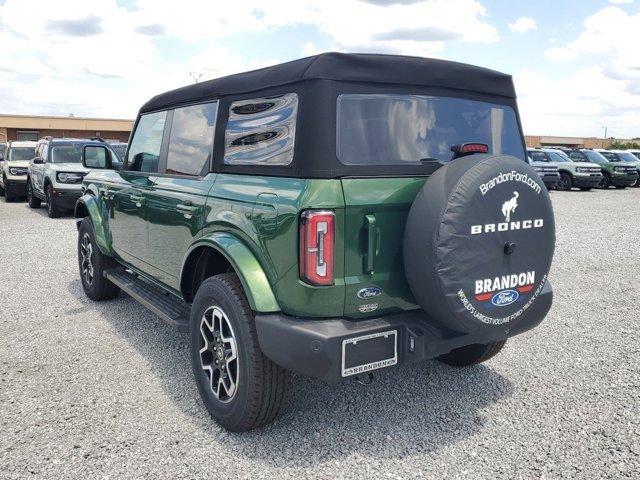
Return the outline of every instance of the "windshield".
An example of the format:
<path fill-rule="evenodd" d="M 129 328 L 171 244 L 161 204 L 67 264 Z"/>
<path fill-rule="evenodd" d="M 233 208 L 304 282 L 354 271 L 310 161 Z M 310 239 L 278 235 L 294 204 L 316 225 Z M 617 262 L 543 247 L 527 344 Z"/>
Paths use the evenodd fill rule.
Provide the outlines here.
<path fill-rule="evenodd" d="M 68 145 L 53 145 L 51 153 L 51 159 L 52 163 L 81 163 L 82 159 L 82 144 L 70 144 Z"/>
<path fill-rule="evenodd" d="M 338 97 L 337 112 L 337 156 L 342 163 L 352 165 L 418 165 L 424 160 L 450 161 L 452 157 L 451 147 L 458 144 L 476 142 L 487 144 L 490 153 L 514 155 L 525 160 L 525 154 L 515 112 L 511 107 L 484 102 L 456 98 L 412 95 L 380 94 L 343 94 Z"/>
<path fill-rule="evenodd" d="M 636 157 L 632 154 L 628 152 L 622 152 L 618 153 L 618 155 L 621 160 L 625 162 L 634 162 L 632 163 L 638 162 L 638 158 Z"/>
<path fill-rule="evenodd" d="M 608 161 L 605 157 L 598 152 L 591 150 L 584 150 L 582 152 L 590 162 L 596 163 L 600 164 L 605 163 Z"/>
<path fill-rule="evenodd" d="M 553 162 L 561 163 L 562 162 L 572 162 L 572 161 L 567 154 L 561 151 L 554 151 L 552 152 L 547 152 Z"/>
<path fill-rule="evenodd" d="M 18 161 L 31 160 L 35 155 L 35 147 L 10 147 L 9 149 L 8 156 L 7 160 L 12 161 Z"/>

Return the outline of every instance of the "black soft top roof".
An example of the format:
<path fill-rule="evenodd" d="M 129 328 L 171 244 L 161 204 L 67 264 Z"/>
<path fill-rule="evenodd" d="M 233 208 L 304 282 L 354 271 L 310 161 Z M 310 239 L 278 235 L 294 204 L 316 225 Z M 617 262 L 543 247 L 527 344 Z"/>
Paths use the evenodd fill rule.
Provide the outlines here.
<path fill-rule="evenodd" d="M 516 97 L 511 76 L 492 70 L 461 63 L 436 59 L 391 55 L 365 54 L 325 53 L 260 69 L 219 78 L 187 86 L 155 96 L 141 107 L 141 113 L 167 108 L 177 105 L 222 96 L 246 93 L 294 83 L 321 79 L 338 81 L 438 87 L 462 90 L 511 98 Z"/>

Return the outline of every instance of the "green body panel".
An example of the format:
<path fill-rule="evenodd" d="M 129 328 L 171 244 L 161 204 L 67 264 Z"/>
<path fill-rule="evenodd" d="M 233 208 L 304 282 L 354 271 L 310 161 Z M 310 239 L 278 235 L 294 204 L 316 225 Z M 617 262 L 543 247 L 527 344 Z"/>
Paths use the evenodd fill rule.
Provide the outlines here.
<path fill-rule="evenodd" d="M 191 251 L 201 246 L 207 246 L 215 249 L 225 256 L 238 274 L 252 309 L 261 312 L 276 312 L 280 309 L 264 271 L 254 255 L 245 244 L 233 235 L 225 232 L 214 232 L 200 239 L 188 250 L 185 261 Z"/>
<path fill-rule="evenodd" d="M 388 313 L 417 308 L 405 277 L 402 246 L 406 219 L 410 208 L 417 194 L 424 184 L 426 177 L 414 178 L 358 178 L 342 180 L 345 198 L 346 211 L 345 216 L 345 315 L 355 317 L 372 315 L 368 310 L 374 309 L 375 314 Z M 382 292 L 377 296 L 363 299 L 358 296 L 359 290 L 371 286 L 378 287 Z"/>
<path fill-rule="evenodd" d="M 177 177 L 156 177 L 146 192 L 147 198 L 146 202 L 148 238 L 147 252 L 142 260 L 156 269 L 156 276 L 159 281 L 179 290 L 184 254 L 200 236 L 207 213 L 207 194 L 214 185 L 216 174 L 210 174 L 200 179 Z"/>
<path fill-rule="evenodd" d="M 304 315 L 310 317 L 326 317 L 342 315 L 344 307 L 343 257 L 344 257 L 342 229 L 336 227 L 335 259 L 335 285 L 327 287 L 312 287 L 300 281 L 298 273 L 298 221 L 300 212 L 308 208 L 334 210 L 336 217 L 336 226 L 342 225 L 344 221 L 344 201 L 340 180 L 319 180 L 227 174 L 218 174 L 214 187 L 209 193 L 203 236 L 222 231 L 229 232 L 244 242 L 254 255 L 262 267 L 283 312 L 292 315 Z"/>
<path fill-rule="evenodd" d="M 128 172 L 94 171 L 85 178 L 85 187 L 94 190 L 95 197 L 86 200 L 104 251 L 175 293 L 179 293 L 184 265 L 189 253 L 199 246 L 207 245 L 223 254 L 239 275 L 253 309 L 262 312 L 282 311 L 290 315 L 309 317 L 363 317 L 417 308 L 405 279 L 402 252 L 404 225 L 412 202 L 425 181 L 425 177 L 399 178 L 307 179 L 229 174 L 210 174 L 202 178 L 144 175 Z M 302 282 L 299 277 L 299 220 L 301 212 L 308 209 L 325 209 L 335 212 L 335 283 L 331 286 L 315 287 Z M 363 288 L 377 286 L 382 292 L 374 298 L 361 298 L 357 295 Z"/>
<path fill-rule="evenodd" d="M 97 200 L 97 190 L 88 189 L 89 193 L 85 193 L 77 202 L 84 205 L 88 213 L 92 223 L 96 242 L 100 250 L 104 254 L 109 255 L 111 250 L 111 240 L 108 233 L 106 220 L 108 216 L 108 212 L 104 203 Z"/>

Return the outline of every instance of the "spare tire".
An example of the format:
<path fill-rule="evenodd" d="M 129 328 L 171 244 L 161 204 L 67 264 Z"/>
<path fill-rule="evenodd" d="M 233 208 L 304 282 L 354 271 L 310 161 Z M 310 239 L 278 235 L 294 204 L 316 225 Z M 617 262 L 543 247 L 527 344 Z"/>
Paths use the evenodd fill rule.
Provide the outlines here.
<path fill-rule="evenodd" d="M 417 302 L 438 324 L 462 333 L 487 333 L 492 329 L 506 331 L 527 317 L 526 313 L 540 293 L 549 273 L 555 245 L 555 223 L 550 197 L 541 179 L 527 163 L 515 157 L 503 155 L 475 154 L 457 159 L 437 170 L 426 182 L 414 201 L 407 219 L 403 247 L 404 262 L 407 280 Z"/>

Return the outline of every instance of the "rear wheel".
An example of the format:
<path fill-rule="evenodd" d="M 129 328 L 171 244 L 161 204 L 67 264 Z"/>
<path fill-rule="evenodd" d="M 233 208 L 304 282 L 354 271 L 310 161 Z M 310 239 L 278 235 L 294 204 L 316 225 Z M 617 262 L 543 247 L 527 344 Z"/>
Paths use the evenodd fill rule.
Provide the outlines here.
<path fill-rule="evenodd" d="M 562 172 L 560 181 L 557 185 L 556 187 L 558 190 L 565 191 L 571 190 L 573 186 L 573 182 L 571 177 L 568 173 Z"/>
<path fill-rule="evenodd" d="M 100 301 L 115 298 L 121 290 L 104 276 L 104 271 L 118 265 L 113 258 L 103 255 L 96 243 L 93 227 L 89 217 L 85 217 L 81 223 L 78 232 L 78 259 L 79 271 L 84 292 L 91 300 Z"/>
<path fill-rule="evenodd" d="M 438 357 L 438 360 L 451 366 L 462 367 L 481 363 L 486 361 L 498 354 L 502 349 L 506 343 L 506 339 L 501 341 L 493 342 L 486 344 L 473 344 L 458 348 L 442 356 Z"/>
<path fill-rule="evenodd" d="M 246 431 L 266 425 L 276 418 L 284 403 L 290 380 L 290 373 L 267 358 L 260 349 L 252 310 L 249 306 L 238 278 L 233 272 L 212 277 L 203 282 L 196 293 L 191 311 L 190 328 L 190 344 L 192 367 L 198 389 L 204 404 L 212 417 L 222 426 L 231 431 Z"/>
<path fill-rule="evenodd" d="M 41 204 L 41 200 L 37 197 L 34 195 L 33 190 L 32 184 L 30 179 L 28 179 L 27 184 L 27 193 L 28 203 L 29 207 L 33 209 L 40 208 Z"/>
<path fill-rule="evenodd" d="M 51 184 L 48 184 L 45 189 L 46 200 L 47 204 L 47 213 L 50 218 L 58 218 L 61 216 L 61 212 L 57 204 L 55 197 L 53 193 L 53 188 Z"/>

